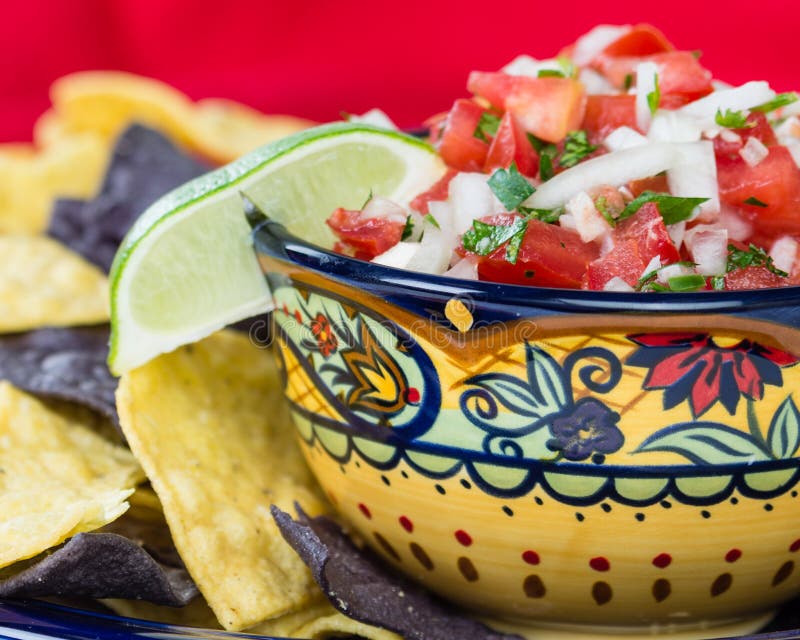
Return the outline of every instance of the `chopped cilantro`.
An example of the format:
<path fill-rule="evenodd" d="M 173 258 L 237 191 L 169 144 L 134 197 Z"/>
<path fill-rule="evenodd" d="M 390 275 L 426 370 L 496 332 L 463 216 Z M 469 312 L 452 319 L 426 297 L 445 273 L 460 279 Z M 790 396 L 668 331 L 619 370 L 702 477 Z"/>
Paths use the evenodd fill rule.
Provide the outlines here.
<path fill-rule="evenodd" d="M 755 267 L 763 267 L 772 273 L 781 277 L 787 277 L 789 274 L 775 266 L 772 258 L 763 248 L 751 243 L 746 251 L 739 249 L 733 244 L 728 244 L 728 258 L 726 271 L 730 272 L 740 268 Z"/>
<path fill-rule="evenodd" d="M 627 73 L 624 78 L 624 80 L 623 87 L 625 91 L 627 91 L 632 87 L 633 83 L 634 77 L 632 73 Z"/>
<path fill-rule="evenodd" d="M 705 288 L 706 282 L 704 276 L 697 274 L 687 274 L 668 278 L 668 286 L 670 291 L 679 292 L 694 291 Z"/>
<path fill-rule="evenodd" d="M 734 129 L 750 128 L 754 127 L 756 123 L 747 121 L 747 114 L 743 111 L 735 111 L 728 109 L 723 113 L 720 108 L 718 109 L 715 116 L 715 122 L 719 125 L 723 127 Z"/>
<path fill-rule="evenodd" d="M 535 192 L 534 188 L 519 172 L 515 163 L 512 163 L 508 170 L 502 168 L 495 171 L 489 179 L 488 184 L 495 195 L 508 211 L 513 211 L 529 197 Z"/>
<path fill-rule="evenodd" d="M 435 217 L 431 214 L 429 212 L 429 214 L 424 215 L 423 220 L 429 223 L 436 228 L 439 229 L 441 228 L 438 222 Z"/>
<path fill-rule="evenodd" d="M 364 202 L 360 208 L 360 210 L 363 210 L 367 205 L 374 197 L 373 191 L 371 188 Z"/>
<path fill-rule="evenodd" d="M 654 87 L 653 91 L 648 93 L 646 97 L 648 106 L 651 114 L 655 114 L 660 104 L 661 98 L 661 93 L 660 91 L 658 74 L 654 74 Z"/>
<path fill-rule="evenodd" d="M 566 77 L 562 70 L 552 69 L 540 69 L 537 73 L 537 77 L 541 78 L 546 77 L 555 77 L 562 78 Z"/>
<path fill-rule="evenodd" d="M 713 276 L 710 280 L 710 284 L 713 290 L 725 290 L 725 280 L 724 276 Z"/>
<path fill-rule="evenodd" d="M 672 196 L 667 194 L 646 191 L 629 203 L 616 220 L 618 222 L 635 214 L 644 204 L 652 202 L 656 204 L 665 224 L 674 224 L 689 218 L 697 206 L 708 200 L 708 198 L 693 198 Z"/>
<path fill-rule="evenodd" d="M 564 145 L 564 150 L 559 160 L 559 166 L 567 168 L 574 166 L 597 149 L 597 146 L 590 144 L 585 130 L 578 130 L 567 134 Z"/>
<path fill-rule="evenodd" d="M 770 112 L 782 107 L 796 102 L 800 97 L 796 92 L 786 92 L 775 95 L 777 96 L 772 100 L 755 107 L 752 107 L 751 111 L 756 111 L 764 113 Z"/>
<path fill-rule="evenodd" d="M 513 264 L 516 262 L 520 245 L 528 225 L 528 218 L 516 218 L 511 225 L 493 225 L 478 220 L 474 220 L 471 228 L 462 235 L 462 244 L 467 251 L 483 256 L 490 254 L 505 243 L 509 241 L 509 245 L 506 249 L 506 260 Z"/>
<path fill-rule="evenodd" d="M 744 204 L 765 208 L 768 207 L 768 204 L 754 197 L 750 197 L 743 201 Z"/>
<path fill-rule="evenodd" d="M 525 214 L 530 218 L 539 220 L 548 223 L 556 223 L 565 210 L 561 207 L 554 209 L 537 209 L 520 206 L 516 209 L 521 213 Z"/>
<path fill-rule="evenodd" d="M 477 125 L 473 133 L 473 137 L 477 138 L 485 142 L 490 142 L 490 138 L 496 135 L 500 122 L 501 118 L 488 112 L 484 112 L 481 116 Z"/>
<path fill-rule="evenodd" d="M 409 215 L 406 220 L 406 222 L 401 235 L 401 241 L 407 240 L 413 235 L 414 225 L 413 216 Z"/>
<path fill-rule="evenodd" d="M 540 165 L 539 169 L 540 179 L 544 182 L 552 178 L 554 174 L 554 170 L 552 162 L 552 156 L 547 153 L 543 153 L 540 157 Z"/>

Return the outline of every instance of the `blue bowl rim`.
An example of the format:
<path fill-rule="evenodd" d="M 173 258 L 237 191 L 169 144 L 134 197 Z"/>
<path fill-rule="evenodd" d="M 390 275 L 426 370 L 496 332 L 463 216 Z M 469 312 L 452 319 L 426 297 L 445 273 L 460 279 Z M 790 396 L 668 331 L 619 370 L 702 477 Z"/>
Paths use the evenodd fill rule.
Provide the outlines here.
<path fill-rule="evenodd" d="M 701 314 L 726 313 L 753 309 L 800 306 L 800 286 L 740 291 L 712 291 L 672 293 L 606 292 L 526 286 L 455 278 L 416 272 L 375 264 L 333 252 L 306 241 L 288 231 L 284 225 L 272 220 L 264 220 L 253 227 L 253 239 L 256 252 L 302 267 L 353 286 L 381 291 L 383 295 L 398 297 L 420 294 L 445 298 L 459 297 L 511 306 L 543 308 L 572 313 L 662 313 L 667 312 Z"/>

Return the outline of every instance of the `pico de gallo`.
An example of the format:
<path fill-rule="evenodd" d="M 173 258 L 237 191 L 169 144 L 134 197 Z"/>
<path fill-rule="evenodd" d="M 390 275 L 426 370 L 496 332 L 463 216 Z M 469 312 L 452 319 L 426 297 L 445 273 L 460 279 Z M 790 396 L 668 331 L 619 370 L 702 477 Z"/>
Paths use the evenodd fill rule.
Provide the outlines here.
<path fill-rule="evenodd" d="M 535 286 L 614 291 L 656 291 L 733 290 L 800 285 L 800 104 L 797 93 L 775 93 L 764 80 L 733 87 L 714 80 L 697 52 L 677 50 L 657 28 L 644 24 L 632 26 L 598 26 L 552 59 L 538 60 L 522 55 L 497 72 L 472 71 L 466 84 L 471 97 L 457 99 L 449 110 L 428 120 L 429 139 L 449 169 L 442 179 L 405 205 L 374 196 L 358 211 L 339 209 L 326 221 L 339 239 L 335 250 L 380 264 L 458 277 Z"/>

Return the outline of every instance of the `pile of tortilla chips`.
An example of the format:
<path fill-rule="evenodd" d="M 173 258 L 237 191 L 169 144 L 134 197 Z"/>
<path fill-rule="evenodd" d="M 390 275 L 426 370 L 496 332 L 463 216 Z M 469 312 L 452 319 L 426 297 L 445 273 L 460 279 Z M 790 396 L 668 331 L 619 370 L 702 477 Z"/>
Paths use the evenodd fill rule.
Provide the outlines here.
<path fill-rule="evenodd" d="M 447 638 L 454 628 L 462 638 L 504 638 L 480 624 L 470 622 L 410 584 L 391 575 L 373 559 L 361 562 L 359 552 L 326 515 L 328 510 L 296 445 L 273 356 L 245 332 L 229 329 L 165 355 L 115 380 L 106 366 L 108 334 L 107 273 L 119 243 L 138 215 L 161 195 L 184 182 L 263 143 L 298 130 L 309 123 L 293 118 L 264 115 L 240 104 L 218 99 L 195 102 L 160 82 L 123 73 L 89 72 L 64 77 L 51 88 L 52 106 L 36 123 L 34 144 L 0 144 L 0 598 L 91 598 L 124 615 L 180 624 L 299 638 L 358 637 L 379 640 Z M 409 619 L 401 593 L 412 599 L 419 614 Z M 342 571 L 343 562 L 358 571 Z"/>

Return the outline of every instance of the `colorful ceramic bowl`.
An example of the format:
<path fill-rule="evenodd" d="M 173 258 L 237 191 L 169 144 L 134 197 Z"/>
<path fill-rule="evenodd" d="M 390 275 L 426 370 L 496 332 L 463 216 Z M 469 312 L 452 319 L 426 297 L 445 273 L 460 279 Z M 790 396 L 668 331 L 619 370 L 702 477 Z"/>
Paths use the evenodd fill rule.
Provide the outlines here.
<path fill-rule="evenodd" d="M 267 221 L 255 231 L 257 250 L 276 302 L 273 327 L 285 371 L 286 391 L 306 457 L 330 499 L 354 528 L 392 565 L 448 598 L 486 616 L 568 632 L 615 633 L 687 632 L 686 638 L 751 632 L 768 620 L 775 607 L 800 592 L 800 393 L 800 288 L 740 292 L 641 294 L 552 290 L 448 279 L 371 265 L 324 251 L 289 235 L 281 226 Z"/>

